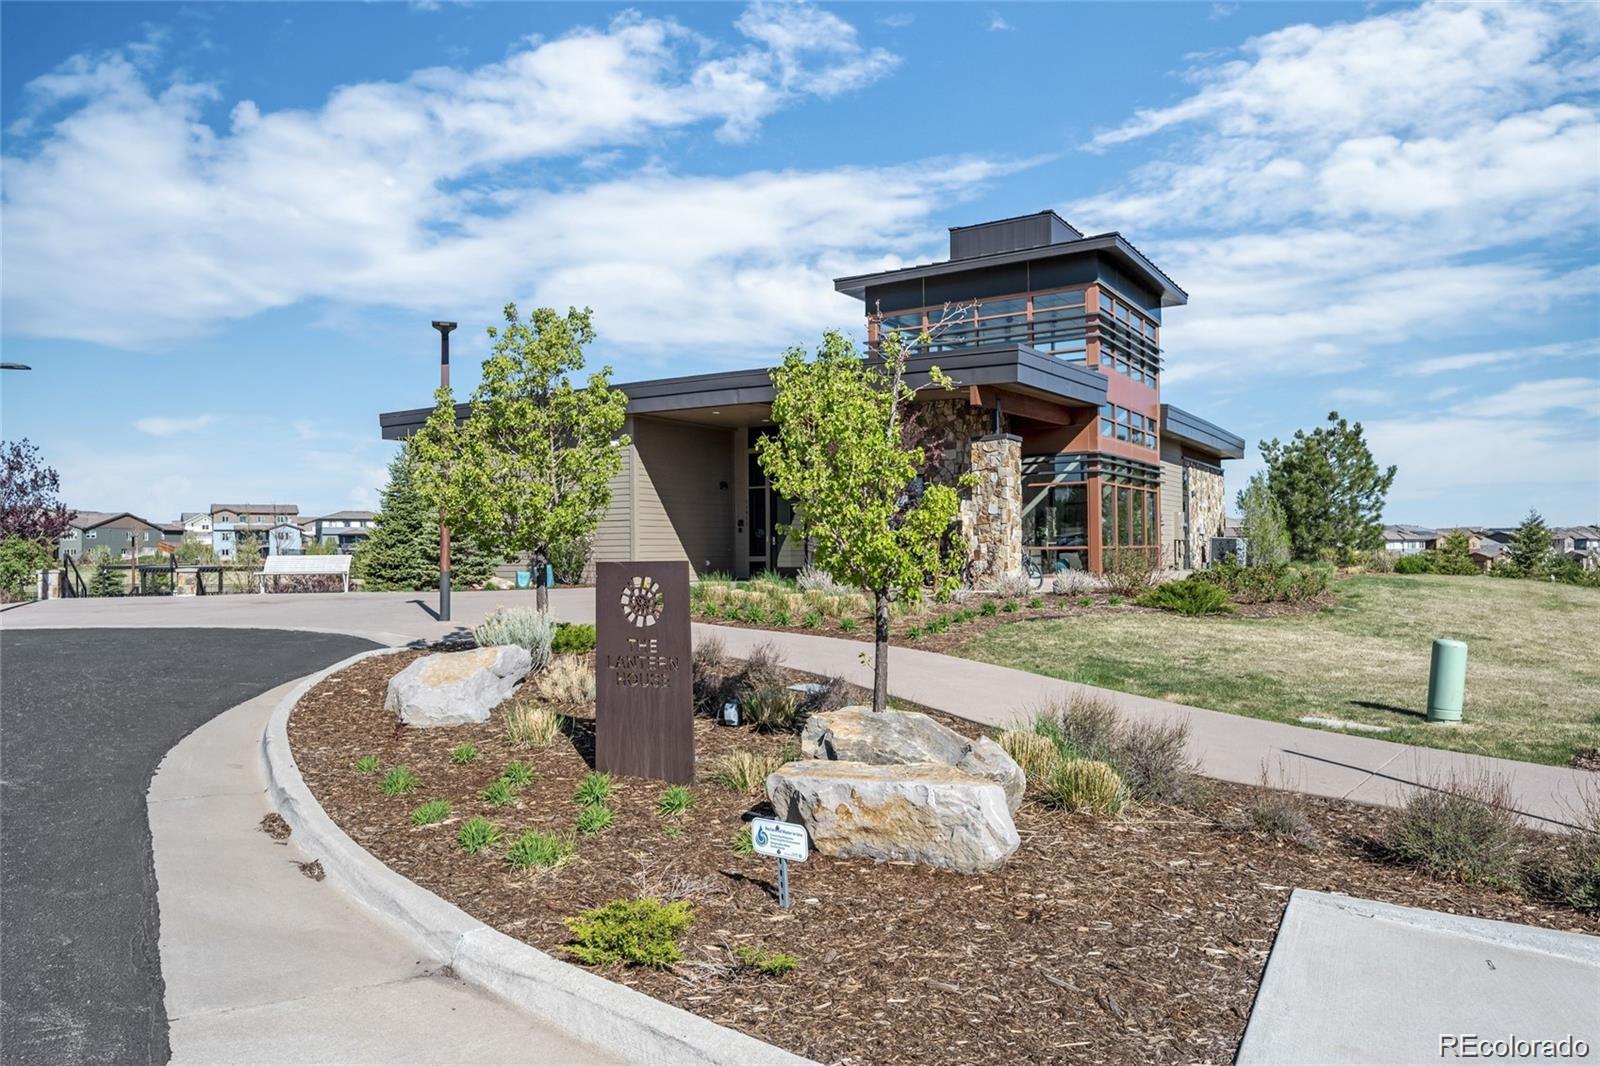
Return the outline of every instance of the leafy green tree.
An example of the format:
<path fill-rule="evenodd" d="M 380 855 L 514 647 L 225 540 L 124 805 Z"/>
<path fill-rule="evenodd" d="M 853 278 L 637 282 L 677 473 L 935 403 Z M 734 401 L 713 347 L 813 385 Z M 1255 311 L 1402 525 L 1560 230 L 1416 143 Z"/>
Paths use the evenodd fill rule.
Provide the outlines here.
<path fill-rule="evenodd" d="M 456 503 L 467 528 L 509 557 L 525 556 L 538 581 L 537 604 L 541 611 L 548 610 L 548 591 L 539 577 L 556 547 L 592 537 L 611 502 L 610 482 L 621 470 L 627 400 L 625 394 L 611 386 L 609 366 L 594 372 L 580 385 L 573 380 L 584 368 L 583 348 L 595 339 L 591 310 L 570 308 L 564 316 L 549 308 L 538 308 L 524 321 L 513 303 L 504 308 L 505 326 L 488 330 L 493 346 L 472 399 L 472 413 L 460 429 L 459 461 L 428 499 Z M 439 457 L 450 457 L 450 444 L 440 425 Z"/>
<path fill-rule="evenodd" d="M 1464 531 L 1456 530 L 1448 533 L 1432 554 L 1432 569 L 1434 573 L 1449 575 L 1469 575 L 1476 574 L 1478 569 L 1470 557 L 1470 540 Z"/>
<path fill-rule="evenodd" d="M 1266 465 L 1267 484 L 1282 509 L 1293 555 L 1313 560 L 1328 552 L 1344 557 L 1381 545 L 1383 503 L 1397 471 L 1394 465 L 1380 471 L 1367 447 L 1360 422 L 1350 423 L 1334 412 L 1328 414 L 1328 424 L 1308 432 L 1299 429 L 1290 442 L 1266 441 L 1259 446 Z"/>
<path fill-rule="evenodd" d="M 253 569 L 261 566 L 263 546 L 261 540 L 256 534 L 236 534 L 235 541 L 235 562 Z"/>
<path fill-rule="evenodd" d="M 800 347 L 789 350 L 771 376 L 776 390 L 771 412 L 778 431 L 759 440 L 756 453 L 774 488 L 803 513 L 816 565 L 840 581 L 863 588 L 874 597 L 875 653 L 873 709 L 886 709 L 890 604 L 895 598 L 919 598 L 926 578 L 940 570 L 940 542 L 957 515 L 960 500 L 953 486 L 920 483 L 925 449 L 907 441 L 904 429 L 915 391 L 904 381 L 908 351 L 898 332 L 884 338 L 877 361 L 862 360 L 851 341 L 836 331 L 828 331 L 812 359 Z M 950 381 L 935 368 L 931 374 L 935 385 L 949 388 Z"/>
<path fill-rule="evenodd" d="M 1236 495 L 1236 505 L 1241 515 L 1240 526 L 1241 532 L 1248 542 L 1247 557 L 1250 564 L 1270 566 L 1281 565 L 1290 559 L 1290 543 L 1284 512 L 1262 474 L 1258 473 L 1252 477 L 1246 488 Z"/>
<path fill-rule="evenodd" d="M 307 535 L 304 539 L 304 554 L 325 556 L 339 554 L 339 547 L 337 541 L 332 539 L 325 539 Z"/>
<path fill-rule="evenodd" d="M 375 526 L 356 552 L 351 567 L 368 591 L 423 590 L 438 587 L 439 527 L 437 512 L 426 503 L 417 489 L 414 440 L 406 442 L 389 465 L 389 480 L 383 491 Z M 469 535 L 452 538 L 452 577 L 459 587 L 468 588 L 483 585 L 494 572 L 495 557 L 482 549 Z"/>
<path fill-rule="evenodd" d="M 190 535 L 183 538 L 177 545 L 174 552 L 177 562 L 181 565 L 195 565 L 215 563 L 218 559 L 211 543 L 196 536 Z"/>
<path fill-rule="evenodd" d="M 34 599 L 36 594 L 37 571 L 50 567 L 52 556 L 48 542 L 13 535 L 0 538 L 0 600 L 5 602 Z"/>
<path fill-rule="evenodd" d="M 1551 571 L 1554 559 L 1553 540 L 1549 529 L 1538 512 L 1531 508 L 1527 516 L 1512 534 L 1507 547 L 1507 562 L 1512 570 L 1519 576 L 1534 578 L 1548 576 Z"/>

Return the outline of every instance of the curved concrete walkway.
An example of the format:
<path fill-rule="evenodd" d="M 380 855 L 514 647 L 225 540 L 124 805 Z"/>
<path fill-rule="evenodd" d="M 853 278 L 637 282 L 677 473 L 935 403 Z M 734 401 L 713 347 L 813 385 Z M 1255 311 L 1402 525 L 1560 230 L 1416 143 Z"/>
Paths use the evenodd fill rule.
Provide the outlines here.
<path fill-rule="evenodd" d="M 292 838 L 277 842 L 257 827 L 271 810 L 259 754 L 262 733 L 275 705 L 294 687 L 290 682 L 239 705 L 199 727 L 169 752 L 154 776 L 147 796 L 160 917 L 159 943 L 172 1062 L 200 1064 L 290 1062 L 389 1063 L 597 1063 L 613 1061 L 551 1026 L 454 977 L 439 959 L 421 957 L 404 939 L 379 924 L 331 885 L 301 872 L 306 858 Z"/>
<path fill-rule="evenodd" d="M 1186 720 L 1203 774 L 1223 780 L 1255 784 L 1266 767 L 1273 778 L 1306 793 L 1383 805 L 1397 804 L 1413 789 L 1447 780 L 1451 775 L 1498 774 L 1510 780 L 1517 809 L 1545 828 L 1569 826 L 1583 802 L 1583 790 L 1600 787 L 1593 773 L 1402 745 L 1377 739 L 1248 718 L 1066 682 L 1007 668 L 897 646 L 890 651 L 891 695 L 985 724 L 1006 725 L 1044 701 L 1089 691 L 1112 701 L 1125 713 L 1136 717 Z M 0 614 L 0 629 L 99 626 L 182 626 L 269 627 L 350 633 L 393 645 L 465 634 L 471 625 L 502 603 L 532 604 L 531 592 L 458 592 L 453 601 L 453 623 L 439 623 L 431 612 L 437 596 L 415 593 L 370 593 L 51 601 Z M 766 641 L 776 644 L 790 666 L 870 683 L 870 645 L 836 638 L 695 624 L 696 633 L 719 632 L 736 655 Z M 565 620 L 593 621 L 593 592 L 586 589 L 557 589 L 551 595 L 552 611 Z"/>

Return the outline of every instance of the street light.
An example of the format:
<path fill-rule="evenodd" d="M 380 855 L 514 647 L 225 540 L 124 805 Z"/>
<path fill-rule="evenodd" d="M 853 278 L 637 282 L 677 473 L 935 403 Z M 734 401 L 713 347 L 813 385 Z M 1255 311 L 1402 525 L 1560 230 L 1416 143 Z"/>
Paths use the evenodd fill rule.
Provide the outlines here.
<path fill-rule="evenodd" d="M 0 364 L 0 370 L 19 370 L 24 371 L 33 369 L 29 365 L 17 363 L 5 362 Z"/>
<path fill-rule="evenodd" d="M 440 547 L 439 620 L 448 622 L 451 618 L 450 605 L 451 584 L 450 531 L 444 519 L 445 515 L 441 514 L 440 535 Z M 440 333 L 440 388 L 449 388 L 449 334 L 458 327 L 456 322 L 434 320 L 431 325 Z"/>

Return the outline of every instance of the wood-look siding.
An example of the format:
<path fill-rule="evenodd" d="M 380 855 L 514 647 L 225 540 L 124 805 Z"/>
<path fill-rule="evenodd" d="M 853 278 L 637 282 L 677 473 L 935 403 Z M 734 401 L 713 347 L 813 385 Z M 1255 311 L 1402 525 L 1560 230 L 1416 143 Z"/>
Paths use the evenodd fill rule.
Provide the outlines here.
<path fill-rule="evenodd" d="M 696 574 L 712 571 L 730 572 L 734 565 L 734 547 L 731 431 L 640 417 L 630 419 L 628 430 L 632 441 L 624 457 L 623 468 L 612 484 L 612 505 L 596 533 L 594 552 L 595 561 L 658 560 L 686 560 Z"/>
<path fill-rule="evenodd" d="M 1185 536 L 1183 517 L 1184 488 L 1183 483 L 1183 453 L 1180 445 L 1163 437 L 1160 449 L 1160 543 L 1163 567 L 1172 568 L 1182 567 L 1184 563 L 1181 552 L 1177 547 Z"/>

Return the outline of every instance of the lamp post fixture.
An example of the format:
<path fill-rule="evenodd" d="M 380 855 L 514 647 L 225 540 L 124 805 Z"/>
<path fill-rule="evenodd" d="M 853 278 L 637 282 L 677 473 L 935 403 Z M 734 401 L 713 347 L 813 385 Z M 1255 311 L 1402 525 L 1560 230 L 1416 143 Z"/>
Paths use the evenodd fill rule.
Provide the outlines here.
<path fill-rule="evenodd" d="M 445 515 L 441 514 L 440 535 L 440 560 L 439 605 L 438 616 L 440 621 L 451 621 L 450 605 L 451 585 L 450 532 Z M 435 321 L 431 325 L 440 333 L 440 387 L 446 390 L 449 386 L 449 334 L 458 327 L 456 322 Z"/>
<path fill-rule="evenodd" d="M 0 364 L 0 370 L 13 370 L 24 371 L 33 369 L 30 365 L 10 362 L 4 362 Z"/>

